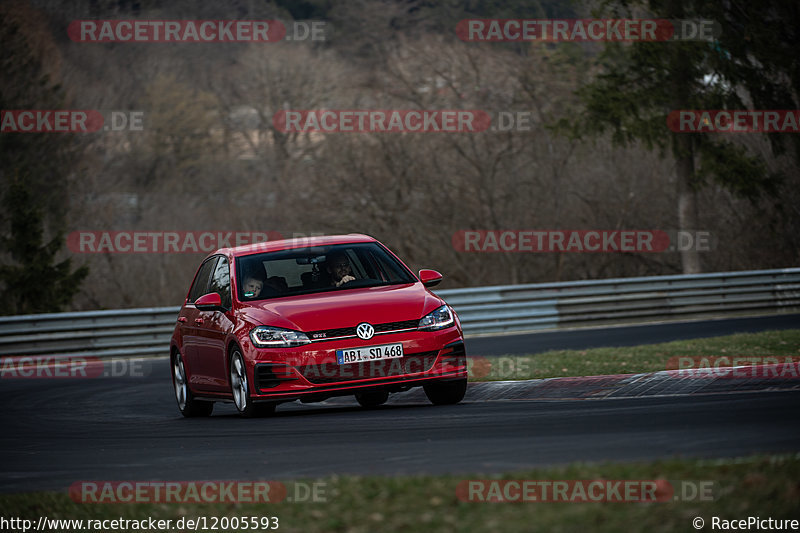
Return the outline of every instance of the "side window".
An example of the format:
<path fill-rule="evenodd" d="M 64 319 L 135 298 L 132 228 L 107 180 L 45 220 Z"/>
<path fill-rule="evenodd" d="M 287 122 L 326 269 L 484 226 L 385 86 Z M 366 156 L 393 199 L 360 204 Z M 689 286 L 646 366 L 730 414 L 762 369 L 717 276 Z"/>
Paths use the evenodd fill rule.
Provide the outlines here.
<path fill-rule="evenodd" d="M 211 278 L 209 291 L 218 293 L 221 299 L 222 305 L 227 308 L 231 308 L 231 298 L 230 275 L 229 263 L 226 257 L 221 257 L 218 262 Z"/>
<path fill-rule="evenodd" d="M 208 289 L 209 279 L 212 272 L 217 261 L 217 257 L 213 257 L 203 263 L 200 268 L 191 289 L 189 293 L 188 302 L 192 303 L 201 296 L 209 292 Z"/>

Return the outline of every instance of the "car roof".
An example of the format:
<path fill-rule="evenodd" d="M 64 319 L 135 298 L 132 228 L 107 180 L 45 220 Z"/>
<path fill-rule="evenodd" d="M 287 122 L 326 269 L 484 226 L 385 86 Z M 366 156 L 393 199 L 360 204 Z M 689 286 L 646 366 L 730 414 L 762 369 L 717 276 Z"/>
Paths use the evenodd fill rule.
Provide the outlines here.
<path fill-rule="evenodd" d="M 372 242 L 377 242 L 375 238 L 362 234 L 349 234 L 347 235 L 335 235 L 304 237 L 300 237 L 249 244 L 233 247 L 221 248 L 208 255 L 210 256 L 222 254 L 237 257 L 247 256 L 256 253 L 272 252 L 298 248 L 303 248 L 315 246 Z"/>

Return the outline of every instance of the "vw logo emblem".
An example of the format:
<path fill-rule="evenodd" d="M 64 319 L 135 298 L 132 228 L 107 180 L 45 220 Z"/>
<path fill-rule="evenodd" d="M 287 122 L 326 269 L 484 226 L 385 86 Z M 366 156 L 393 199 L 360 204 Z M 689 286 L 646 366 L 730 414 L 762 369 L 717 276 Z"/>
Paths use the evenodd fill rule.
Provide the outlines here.
<path fill-rule="evenodd" d="M 374 334 L 374 329 L 372 325 L 368 323 L 364 322 L 357 326 L 356 331 L 358 337 L 364 340 L 368 340 L 372 338 Z"/>

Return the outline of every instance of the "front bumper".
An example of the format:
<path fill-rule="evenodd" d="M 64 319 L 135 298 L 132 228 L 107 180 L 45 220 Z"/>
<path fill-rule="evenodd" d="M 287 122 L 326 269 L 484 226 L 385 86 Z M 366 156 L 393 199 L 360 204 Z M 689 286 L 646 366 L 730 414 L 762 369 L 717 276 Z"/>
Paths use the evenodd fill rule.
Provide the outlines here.
<path fill-rule="evenodd" d="M 413 331 L 386 335 L 366 341 L 351 339 L 321 342 L 290 349 L 275 350 L 253 349 L 247 358 L 252 383 L 251 398 L 256 401 L 270 400 L 285 401 L 295 400 L 316 401 L 332 396 L 352 394 L 356 392 L 372 389 L 403 390 L 434 381 L 467 379 L 466 352 L 463 339 L 458 328 L 454 328 L 436 332 Z M 335 350 L 375 344 L 388 344 L 402 341 L 405 357 L 378 361 L 340 365 L 336 361 Z"/>

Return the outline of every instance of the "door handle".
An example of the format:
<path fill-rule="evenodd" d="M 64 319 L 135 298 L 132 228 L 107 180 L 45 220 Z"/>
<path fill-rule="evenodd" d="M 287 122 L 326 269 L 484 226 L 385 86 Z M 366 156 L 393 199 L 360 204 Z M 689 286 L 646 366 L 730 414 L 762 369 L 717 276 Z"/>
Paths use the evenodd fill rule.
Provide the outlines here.
<path fill-rule="evenodd" d="M 197 318 L 194 320 L 195 324 L 202 324 L 204 320 L 203 318 Z"/>
<path fill-rule="evenodd" d="M 187 322 L 187 318 L 182 316 L 178 318 L 178 322 L 184 323 Z"/>

